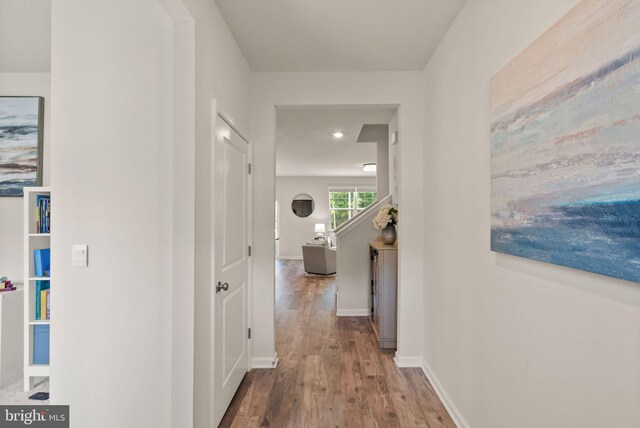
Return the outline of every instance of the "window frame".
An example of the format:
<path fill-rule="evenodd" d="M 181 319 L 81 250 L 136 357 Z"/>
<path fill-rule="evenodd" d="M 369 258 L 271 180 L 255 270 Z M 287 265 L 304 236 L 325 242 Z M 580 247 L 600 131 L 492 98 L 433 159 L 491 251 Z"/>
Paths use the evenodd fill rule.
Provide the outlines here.
<path fill-rule="evenodd" d="M 330 221 L 329 220 L 330 231 L 334 231 L 340 227 L 343 224 L 355 217 L 358 213 L 364 210 L 377 201 L 377 190 L 375 186 L 330 186 L 328 189 L 328 194 Z M 353 205 L 351 205 L 351 199 L 348 203 L 350 207 L 342 208 L 335 208 L 331 206 L 332 199 L 331 197 L 331 193 L 348 193 L 353 195 Z M 359 203 L 359 193 L 375 193 L 376 197 L 370 204 L 365 207 L 361 208 L 358 207 Z M 335 211 L 343 211 L 348 213 L 348 218 L 339 225 L 334 228 L 334 219 L 333 212 Z"/>

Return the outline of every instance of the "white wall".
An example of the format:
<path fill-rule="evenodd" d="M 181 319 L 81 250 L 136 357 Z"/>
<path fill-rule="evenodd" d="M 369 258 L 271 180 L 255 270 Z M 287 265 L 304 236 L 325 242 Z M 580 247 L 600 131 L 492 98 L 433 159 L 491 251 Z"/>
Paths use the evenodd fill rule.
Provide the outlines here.
<path fill-rule="evenodd" d="M 469 0 L 424 71 L 424 141 L 425 185 L 424 238 L 427 248 L 424 256 L 425 274 L 423 350 L 426 362 L 468 424 L 474 428 L 581 427 L 638 427 L 640 417 L 640 285 L 575 270 L 490 252 L 490 200 L 489 79 L 576 4 L 577 0 Z M 408 135 L 400 133 L 403 144 Z"/>
<path fill-rule="evenodd" d="M 373 208 L 367 212 L 363 213 L 356 223 L 349 226 L 337 234 L 337 270 L 338 274 L 336 285 L 337 296 L 336 303 L 336 316 L 370 316 L 371 292 L 370 280 L 371 276 L 370 243 L 380 239 L 381 232 L 373 227 L 373 219 L 379 210 Z"/>
<path fill-rule="evenodd" d="M 0 276 L 6 276 L 14 282 L 23 282 L 23 198 L 8 198 L 0 198 Z M 50 90 L 51 80 L 50 73 L 0 73 L 0 95 L 5 96 L 13 95 L 32 96 L 41 96 L 45 98 L 43 162 L 43 185 L 49 185 L 50 179 L 50 117 L 51 107 Z"/>
<path fill-rule="evenodd" d="M 195 110 L 195 20 L 181 0 L 157 0 L 172 23 L 172 52 L 173 56 L 172 83 L 172 109 L 173 113 L 172 134 L 172 163 L 171 175 L 172 197 L 171 216 L 172 225 L 171 308 L 171 426 L 192 426 L 194 414 L 194 342 L 195 270 Z"/>
<path fill-rule="evenodd" d="M 79 425 L 96 426 L 95 421 L 83 423 L 98 405 L 112 404 L 129 426 L 169 426 L 169 411 L 175 427 L 185 407 L 193 410 L 194 426 L 207 426 L 211 413 L 209 376 L 211 336 L 211 253 L 210 249 L 211 155 L 213 105 L 233 119 L 240 131 L 250 129 L 250 70 L 213 0 L 184 0 L 185 7 L 175 0 L 145 0 L 131 4 L 121 1 L 86 4 L 74 1 L 54 6 L 53 88 L 55 96 L 54 141 L 61 141 L 54 149 L 52 184 L 56 190 L 56 209 L 63 218 L 54 239 L 54 262 L 60 265 L 58 278 L 67 288 L 57 298 L 57 310 L 65 312 L 52 334 L 53 352 L 52 400 L 67 403 L 80 410 L 73 416 Z M 186 43 L 191 36 L 195 38 L 195 145 L 187 127 L 177 146 L 172 145 L 171 118 L 182 124 L 189 120 L 189 98 L 178 91 L 172 101 L 172 79 L 189 71 L 189 67 L 171 67 L 172 52 L 179 61 L 190 61 L 190 55 L 182 50 L 172 51 L 172 31 L 175 43 Z M 90 243 L 91 265 L 87 271 L 67 268 L 69 245 L 77 241 Z M 185 321 L 195 330 L 195 359 L 192 371 L 184 357 L 191 355 Z M 177 286 L 186 287 L 185 296 L 195 284 L 190 323 L 189 303 L 174 293 Z M 171 267 L 185 273 L 184 284 L 175 281 Z M 180 398 L 175 394 L 188 386 L 193 379 L 193 395 L 186 393 Z M 192 229 L 181 221 L 191 213 L 196 227 Z M 98 296 L 102 299 L 99 309 L 85 303 Z M 117 278 L 123 281 L 124 292 L 112 291 Z M 190 379 L 183 379 L 184 370 L 175 375 L 181 360 Z M 173 30 L 167 16 L 158 2 L 174 17 Z M 193 17 L 195 21 L 195 35 L 187 28 Z M 175 205 L 182 202 L 196 205 L 183 209 Z M 194 270 L 195 279 L 189 284 L 189 269 Z M 183 254 L 193 255 L 190 267 Z M 182 235 L 194 233 L 195 243 Z M 132 389 L 122 387 L 137 379 Z M 114 422 L 106 419 L 103 426 L 112 426 Z M 96 323 L 83 322 L 97 317 Z M 154 396 L 152 401 L 139 398 Z M 182 352 L 176 345 L 185 344 Z M 96 388 L 94 395 L 85 393 Z"/>
<path fill-rule="evenodd" d="M 226 24 L 214 0 L 184 0 L 185 4 L 195 19 L 196 57 L 196 124 L 195 179 L 196 195 L 195 218 L 195 339 L 194 414 L 194 427 L 209 427 L 211 391 L 209 370 L 212 358 L 211 350 L 212 288 L 214 281 L 212 274 L 211 229 L 212 157 L 212 101 L 216 100 L 217 108 L 233 119 L 236 125 L 246 138 L 250 138 L 248 131 L 251 127 L 250 69 Z"/>
<path fill-rule="evenodd" d="M 51 0 L 0 0 L 0 73 L 48 73 L 51 69 Z"/>
<path fill-rule="evenodd" d="M 376 177 L 276 177 L 276 199 L 280 205 L 279 218 L 279 258 L 302 259 L 302 251 L 301 246 L 315 236 L 314 228 L 316 223 L 324 223 L 326 231 L 325 237 L 330 231 L 329 187 L 361 187 L 376 190 Z M 291 210 L 292 198 L 300 194 L 309 194 L 315 201 L 315 210 L 310 216 L 303 218 L 297 217 Z"/>
<path fill-rule="evenodd" d="M 51 333 L 51 395 L 53 403 L 71 405 L 74 426 L 109 427 L 169 427 L 171 418 L 172 256 L 173 225 L 172 220 L 172 26 L 168 17 L 155 0 L 92 2 L 70 0 L 54 3 L 52 11 L 52 123 L 51 182 L 54 192 L 56 220 L 52 232 L 52 282 L 55 303 Z M 89 244 L 89 268 L 71 268 L 71 246 L 75 243 Z"/>
<path fill-rule="evenodd" d="M 384 197 L 390 193 L 389 172 L 389 142 L 388 138 L 389 134 L 388 131 L 386 134 L 387 140 L 377 142 L 377 154 L 376 163 L 377 171 L 376 176 L 378 192 L 378 197 Z M 398 114 L 396 113 L 394 117 Z"/>
<path fill-rule="evenodd" d="M 373 72 L 273 73 L 253 73 L 252 79 L 254 158 L 255 169 L 254 178 L 254 249 L 253 266 L 254 290 L 253 299 L 254 309 L 253 334 L 254 358 L 273 358 L 275 352 L 274 321 L 274 215 L 273 202 L 275 198 L 275 105 L 303 105 L 378 104 L 399 105 L 399 125 L 403 146 L 400 151 L 402 165 L 401 186 L 403 204 L 400 208 L 401 221 L 413 226 L 404 235 L 401 222 L 399 230 L 400 281 L 399 300 L 399 342 L 398 353 L 403 361 L 419 361 L 422 350 L 421 315 L 422 308 L 423 246 L 423 200 L 415 195 L 423 195 L 422 96 L 422 76 L 420 72 Z"/>
<path fill-rule="evenodd" d="M 399 160 L 400 162 L 398 149 L 399 147 L 398 118 L 397 111 L 389 122 L 388 158 L 388 162 L 389 168 L 388 167 L 389 179 L 389 192 L 392 197 L 392 203 L 398 204 L 399 182 L 400 167 Z M 398 141 L 394 144 L 392 139 L 394 132 L 398 137 Z"/>

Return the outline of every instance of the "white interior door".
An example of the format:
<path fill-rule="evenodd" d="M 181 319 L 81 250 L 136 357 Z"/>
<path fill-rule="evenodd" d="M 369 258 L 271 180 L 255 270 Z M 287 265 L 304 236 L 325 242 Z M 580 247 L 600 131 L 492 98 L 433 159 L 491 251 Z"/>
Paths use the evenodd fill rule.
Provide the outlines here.
<path fill-rule="evenodd" d="M 218 425 L 248 368 L 248 301 L 249 189 L 249 144 L 220 117 L 216 117 L 216 137 L 214 157 L 214 175 L 215 179 L 213 217 L 214 274 L 212 295 L 214 331 L 212 368 L 213 378 L 213 398 L 214 426 Z"/>

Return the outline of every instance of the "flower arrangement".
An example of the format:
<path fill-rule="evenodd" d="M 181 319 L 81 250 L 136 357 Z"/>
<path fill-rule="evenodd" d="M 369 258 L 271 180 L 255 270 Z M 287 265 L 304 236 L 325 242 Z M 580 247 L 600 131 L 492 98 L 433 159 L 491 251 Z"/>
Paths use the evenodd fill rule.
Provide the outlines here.
<path fill-rule="evenodd" d="M 373 224 L 374 228 L 379 229 L 384 229 L 389 224 L 393 225 L 397 224 L 398 218 L 398 211 L 395 207 L 390 204 L 387 204 L 380 208 L 373 220 Z"/>

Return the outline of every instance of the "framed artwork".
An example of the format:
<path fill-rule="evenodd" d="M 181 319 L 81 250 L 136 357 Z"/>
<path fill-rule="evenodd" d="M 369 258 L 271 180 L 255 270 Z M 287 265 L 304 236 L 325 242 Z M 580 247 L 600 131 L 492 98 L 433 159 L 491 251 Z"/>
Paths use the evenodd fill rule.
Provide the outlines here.
<path fill-rule="evenodd" d="M 491 250 L 584 270 L 640 283 L 640 24 L 640 0 L 584 0 L 491 79 L 491 185 L 492 191 Z"/>
<path fill-rule="evenodd" d="M 44 98 L 40 97 L 8 96 L 0 96 L 0 197 L 23 197 L 23 187 L 42 185 L 42 163 L 44 112 Z"/>

